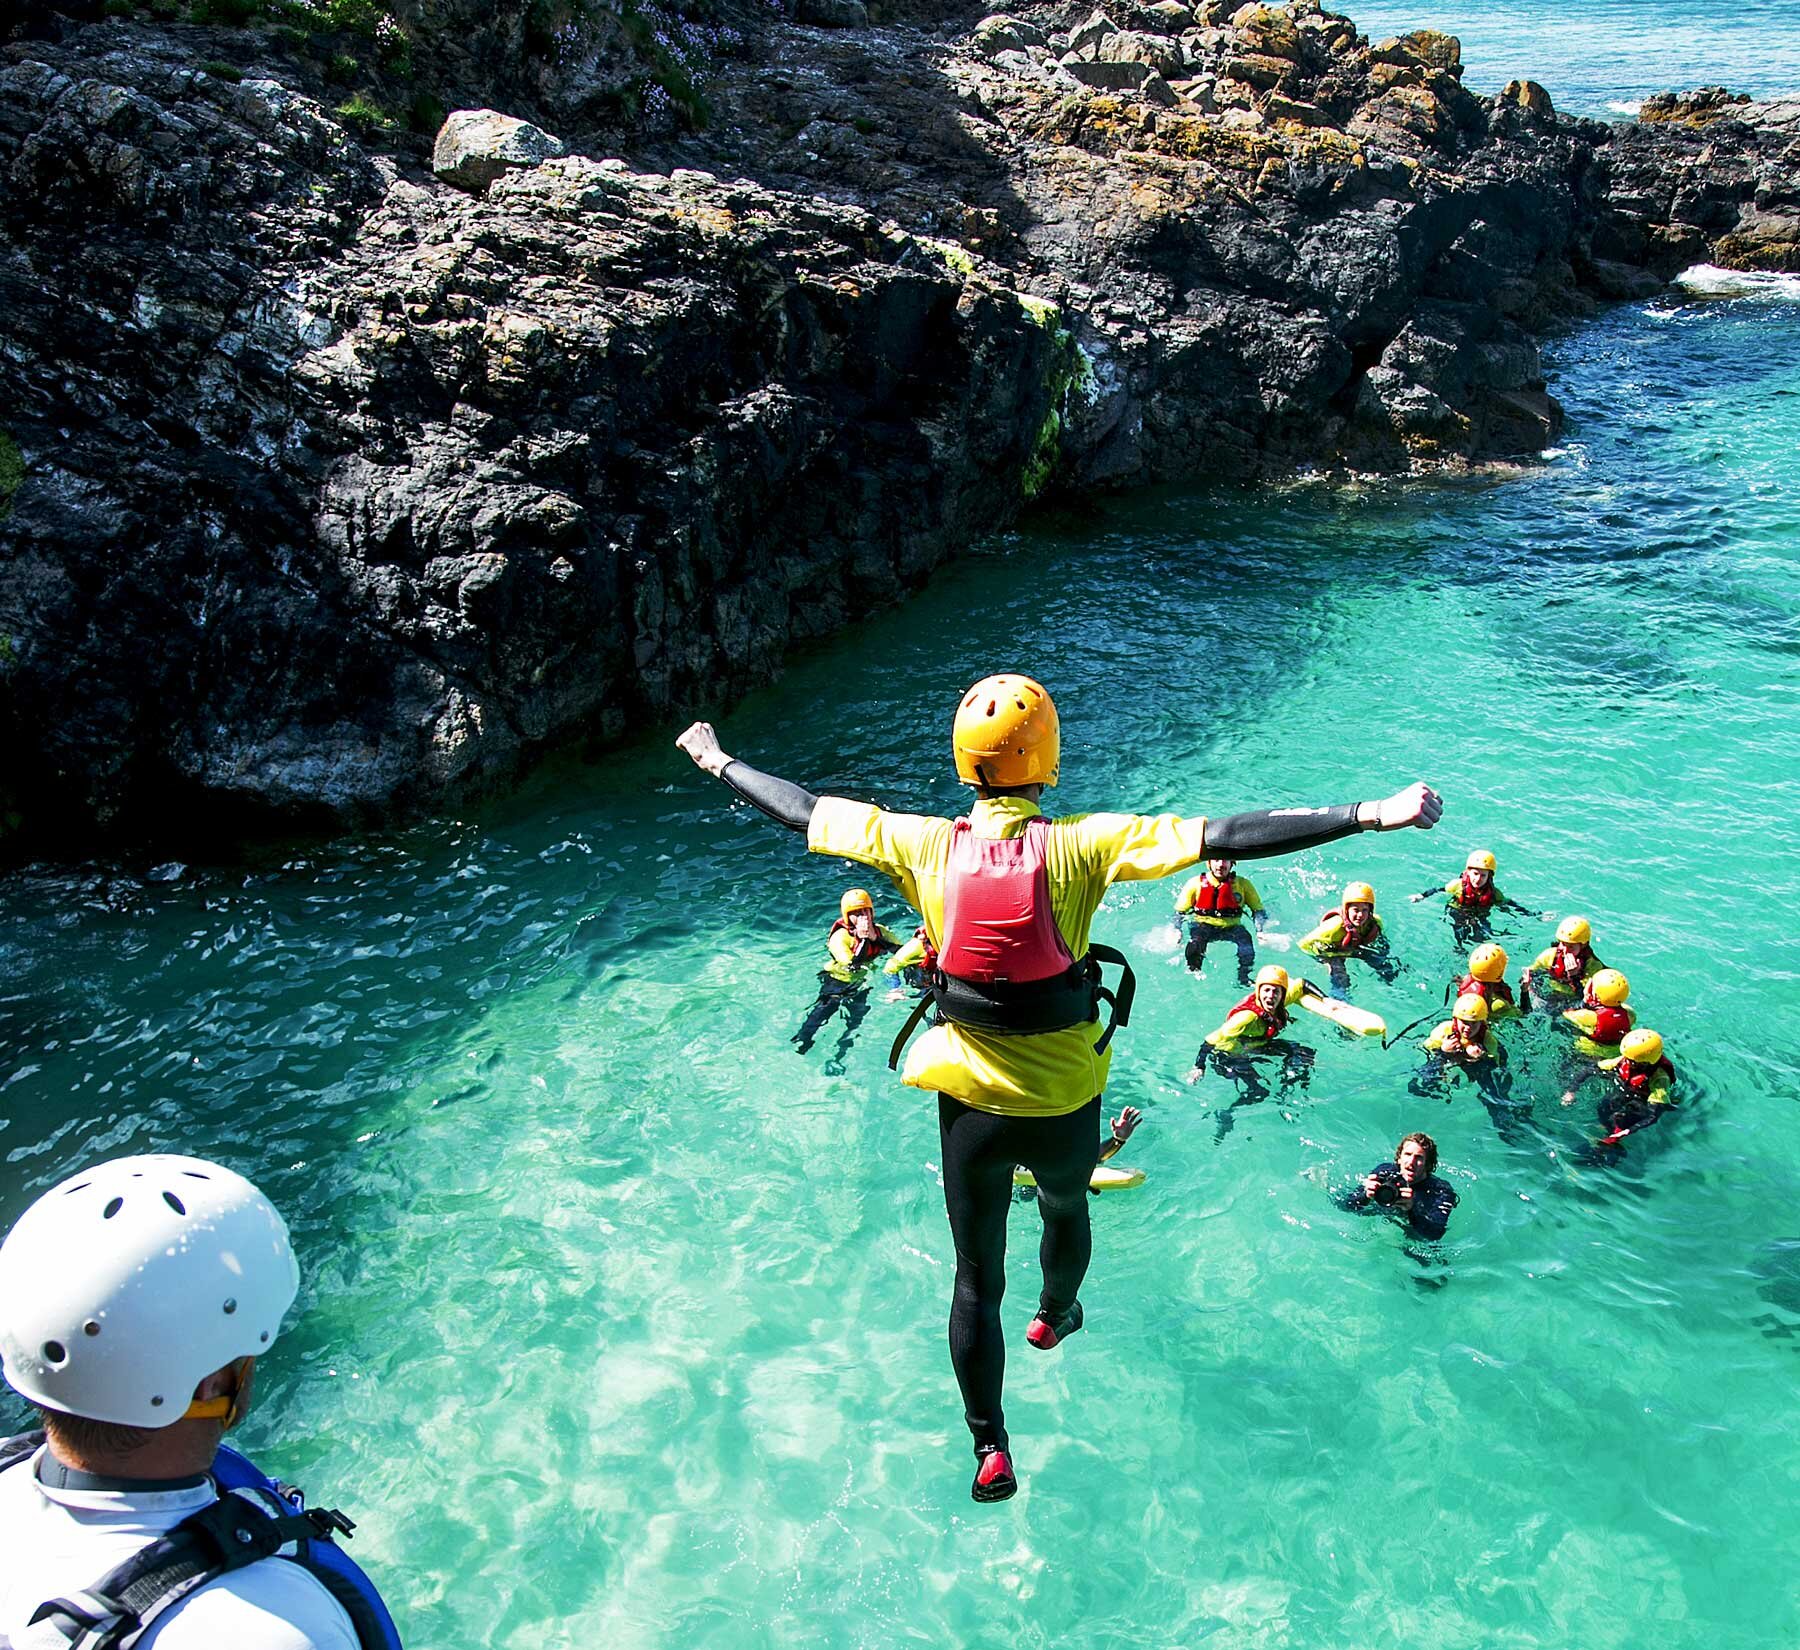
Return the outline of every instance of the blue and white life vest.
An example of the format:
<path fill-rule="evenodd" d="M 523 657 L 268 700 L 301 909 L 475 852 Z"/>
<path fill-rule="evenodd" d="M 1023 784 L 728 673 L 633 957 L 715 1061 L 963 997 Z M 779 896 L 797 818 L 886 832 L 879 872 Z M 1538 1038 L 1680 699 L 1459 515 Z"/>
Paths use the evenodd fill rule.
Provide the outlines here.
<path fill-rule="evenodd" d="M 396 1625 L 369 1576 L 338 1546 L 336 1537 L 351 1534 L 353 1522 L 334 1509 L 306 1508 L 300 1491 L 269 1478 L 236 1450 L 221 1445 L 210 1472 L 220 1494 L 217 1502 L 193 1513 L 78 1594 L 45 1601 L 33 1615 L 26 1644 L 82 1650 L 132 1650 L 160 1618 L 201 1587 L 223 1575 L 267 1559 L 296 1563 L 313 1575 L 347 1613 L 363 1650 L 403 1650 Z M 45 1437 L 38 1431 L 0 1441 L 0 1471 L 19 1468 L 35 1454 Z"/>

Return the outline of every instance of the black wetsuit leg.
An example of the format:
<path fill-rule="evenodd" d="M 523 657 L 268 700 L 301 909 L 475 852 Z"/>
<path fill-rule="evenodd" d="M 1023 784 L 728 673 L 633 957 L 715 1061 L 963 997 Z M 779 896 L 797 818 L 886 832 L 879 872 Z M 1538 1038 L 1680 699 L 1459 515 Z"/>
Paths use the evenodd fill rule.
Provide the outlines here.
<path fill-rule="evenodd" d="M 1250 986 L 1255 962 L 1255 944 L 1248 928 L 1240 923 L 1225 931 L 1236 946 L 1238 961 L 1238 983 L 1243 986 Z"/>
<path fill-rule="evenodd" d="M 829 974 L 821 973 L 819 995 L 791 1040 L 800 1054 L 810 1052 L 816 1037 L 854 988 L 851 984 L 838 980 Z"/>
<path fill-rule="evenodd" d="M 845 1061 L 859 1027 L 869 1010 L 869 995 L 866 985 L 860 985 L 844 993 L 843 1000 L 845 1007 L 843 1022 L 834 1054 L 826 1063 L 826 1072 L 831 1075 L 842 1075 Z"/>
<path fill-rule="evenodd" d="M 940 1138 L 946 1204 L 956 1252 L 956 1277 L 949 1322 L 950 1355 L 975 1444 L 1007 1445 L 1002 1398 L 1006 1349 L 999 1316 L 1005 1288 L 1004 1258 L 1012 1172 L 1016 1163 L 1031 1169 L 1040 1184 L 1039 1204 L 1044 1226 L 1040 1249 L 1043 1278 L 1039 1304 L 1052 1313 L 1064 1312 L 1076 1297 L 1092 1253 L 1086 1190 L 1099 1153 L 1100 1099 L 1061 1117 L 1008 1117 L 982 1112 L 940 1093 Z"/>
<path fill-rule="evenodd" d="M 1206 950 L 1213 939 L 1217 937 L 1218 931 L 1207 924 L 1195 922 L 1189 925 L 1189 935 L 1185 950 L 1185 959 L 1188 969 L 1195 973 L 1201 972 Z"/>
<path fill-rule="evenodd" d="M 1347 1000 L 1349 985 L 1349 976 L 1344 958 L 1340 956 L 1332 956 L 1325 959 L 1327 966 L 1330 994 L 1341 1000 Z"/>

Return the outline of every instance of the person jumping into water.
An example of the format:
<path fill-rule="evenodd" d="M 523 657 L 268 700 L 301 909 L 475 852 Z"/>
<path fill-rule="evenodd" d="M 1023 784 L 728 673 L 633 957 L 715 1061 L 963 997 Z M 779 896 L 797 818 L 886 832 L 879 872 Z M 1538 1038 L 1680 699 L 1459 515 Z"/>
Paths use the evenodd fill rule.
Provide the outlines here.
<path fill-rule="evenodd" d="M 841 1074 L 843 1061 L 868 1008 L 867 968 L 879 957 L 900 951 L 900 939 L 876 920 L 872 897 L 866 889 L 852 888 L 841 897 L 840 914 L 827 936 L 828 960 L 819 974 L 819 995 L 791 1040 L 800 1054 L 808 1054 L 819 1031 L 841 1008 L 845 1018 L 836 1050 L 825 1070 L 834 1075 Z"/>
<path fill-rule="evenodd" d="M 1236 861 L 1226 858 L 1212 858 L 1204 872 L 1188 881 L 1181 889 L 1176 904 L 1177 915 L 1190 918 L 1185 954 L 1187 966 L 1194 974 L 1201 974 L 1208 945 L 1229 939 L 1236 948 L 1239 985 L 1249 987 L 1255 962 L 1255 944 L 1242 919 L 1249 913 L 1259 935 L 1265 928 L 1267 919 L 1259 894 L 1249 879 L 1236 875 Z"/>
<path fill-rule="evenodd" d="M 1338 907 L 1324 914 L 1319 924 L 1298 942 L 1300 950 L 1327 963 L 1332 994 L 1347 997 L 1349 981 L 1346 959 L 1354 957 L 1367 963 L 1385 983 L 1393 983 L 1401 967 L 1391 955 L 1381 921 L 1375 914 L 1375 894 L 1371 884 L 1359 881 L 1347 884 Z"/>
<path fill-rule="evenodd" d="M 808 850 L 846 858 L 886 872 L 921 915 L 938 953 L 932 996 L 939 1019 L 908 1052 L 902 1081 L 938 1095 L 943 1184 L 957 1259 L 949 1334 L 951 1355 L 978 1461 L 971 1493 L 978 1502 L 1006 1499 L 1018 1488 L 1002 1405 L 1005 1346 L 1000 1322 L 1009 1191 L 1014 1164 L 1029 1168 L 1038 1180 L 1043 1284 L 1026 1342 L 1047 1352 L 1083 1326 L 1079 1289 L 1091 1256 L 1087 1187 L 1094 1167 L 1112 1031 L 1129 1017 L 1129 988 L 1122 983 L 1110 1022 L 1103 1023 L 1098 960 L 1119 954 L 1089 944 L 1089 924 L 1112 882 L 1159 879 L 1213 856 L 1253 858 L 1297 851 L 1367 829 L 1430 828 L 1442 814 L 1441 798 L 1420 782 L 1383 801 L 1243 813 L 1220 820 L 1104 813 L 1045 819 L 1037 804 L 1059 777 L 1060 731 L 1052 697 L 1031 678 L 1012 674 L 985 678 L 962 696 L 953 718 L 952 747 L 958 777 L 976 790 L 969 816 L 957 819 L 895 813 L 844 797 L 824 797 L 728 757 L 709 723 L 695 722 L 676 742 L 697 764 L 782 825 L 806 832 Z"/>

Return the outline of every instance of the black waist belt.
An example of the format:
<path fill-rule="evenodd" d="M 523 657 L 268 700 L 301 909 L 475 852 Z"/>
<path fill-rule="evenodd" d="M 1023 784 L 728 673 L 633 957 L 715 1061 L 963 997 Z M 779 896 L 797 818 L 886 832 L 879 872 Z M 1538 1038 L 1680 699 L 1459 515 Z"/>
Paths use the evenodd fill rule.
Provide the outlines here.
<path fill-rule="evenodd" d="M 935 1007 L 940 1020 L 999 1035 L 1031 1035 L 1067 1029 L 1095 1021 L 1103 1003 L 1110 1007 L 1107 1025 L 1093 1048 L 1103 1053 L 1118 1026 L 1128 1025 L 1135 992 L 1135 975 L 1123 954 L 1108 945 L 1091 944 L 1085 957 L 1063 973 L 1042 981 L 978 983 L 949 976 L 938 970 L 928 971 L 929 994 L 920 1000 L 900 1030 L 890 1050 L 889 1069 L 897 1069 L 902 1051 L 928 1010 Z M 1122 971 L 1116 993 L 1104 986 L 1100 963 L 1114 964 Z"/>

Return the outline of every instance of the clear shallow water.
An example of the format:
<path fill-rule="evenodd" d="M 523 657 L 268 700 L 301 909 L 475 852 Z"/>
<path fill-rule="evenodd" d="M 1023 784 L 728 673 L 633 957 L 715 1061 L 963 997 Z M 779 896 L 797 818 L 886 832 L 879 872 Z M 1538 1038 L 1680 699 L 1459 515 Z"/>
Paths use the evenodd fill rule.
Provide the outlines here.
<path fill-rule="evenodd" d="M 1800 9 L 1786 0 L 1659 0 L 1652 6 L 1637 0 L 1591 0 L 1577 8 L 1549 0 L 1347 0 L 1340 5 L 1373 40 L 1421 27 L 1437 28 L 1462 39 L 1466 83 L 1472 91 L 1491 95 L 1513 78 L 1535 79 L 1549 90 L 1559 112 L 1603 119 L 1623 118 L 1649 93 L 1721 84 L 1761 99 L 1800 91 Z"/>
<path fill-rule="evenodd" d="M 1589 1111 L 1563 1112 L 1557 1039 L 1539 1025 L 1508 1034 L 1534 1126 L 1509 1146 L 1466 1091 L 1448 1105 L 1407 1095 L 1413 1052 L 1345 1042 L 1321 1023 L 1311 1094 L 1250 1110 L 1214 1145 L 1222 1088 L 1178 1079 L 1235 992 L 1222 968 L 1196 983 L 1175 963 L 1170 883 L 1117 889 L 1094 932 L 1135 955 L 1143 985 L 1109 1098 L 1143 1106 L 1143 1190 L 1098 1203 L 1088 1332 L 1049 1359 L 1014 1348 L 1008 1406 L 1026 1487 L 1007 1507 L 976 1509 L 942 1328 L 950 1279 L 932 1107 L 882 1067 L 903 1006 L 877 1002 L 839 1077 L 788 1050 L 845 874 L 739 810 L 657 739 L 601 769 L 563 771 L 483 817 L 330 848 L 266 868 L 17 878 L 0 885 L 0 1222 L 80 1163 L 127 1149 L 194 1149 L 251 1172 L 291 1215 L 307 1275 L 300 1316 L 268 1361 L 246 1440 L 270 1467 L 344 1503 L 417 1646 L 839 1646 L 1082 1641 L 1101 1646 L 1764 1646 L 1795 1641 L 1800 1249 L 1792 917 L 1800 892 L 1793 772 L 1800 753 L 1799 306 L 1745 299 L 1621 309 L 1560 345 L 1553 363 L 1575 430 L 1544 470 L 1505 484 L 1159 497 L 1032 527 L 798 665 L 724 722 L 727 745 L 784 772 L 900 805 L 950 807 L 945 710 L 968 677 L 1000 663 L 1034 667 L 1059 697 L 1069 741 L 1059 806 L 1211 809 L 1370 794 L 1425 773 L 1450 799 L 1439 832 L 1361 840 L 1255 872 L 1283 932 L 1298 933 L 1350 873 L 1374 879 L 1412 977 L 1356 993 L 1397 1027 L 1428 1007 L 1455 958 L 1442 918 L 1398 899 L 1490 845 L 1510 891 L 1535 906 L 1586 912 L 1688 1079 L 1686 1106 L 1606 1171 L 1578 1160 Z M 1328 1195 L 1420 1125 L 1436 1133 L 1463 1203 L 1436 1258 L 1415 1258 L 1391 1225 L 1338 1213 Z M 1011 1334 L 1031 1312 L 1035 1215 L 1016 1208 Z"/>

